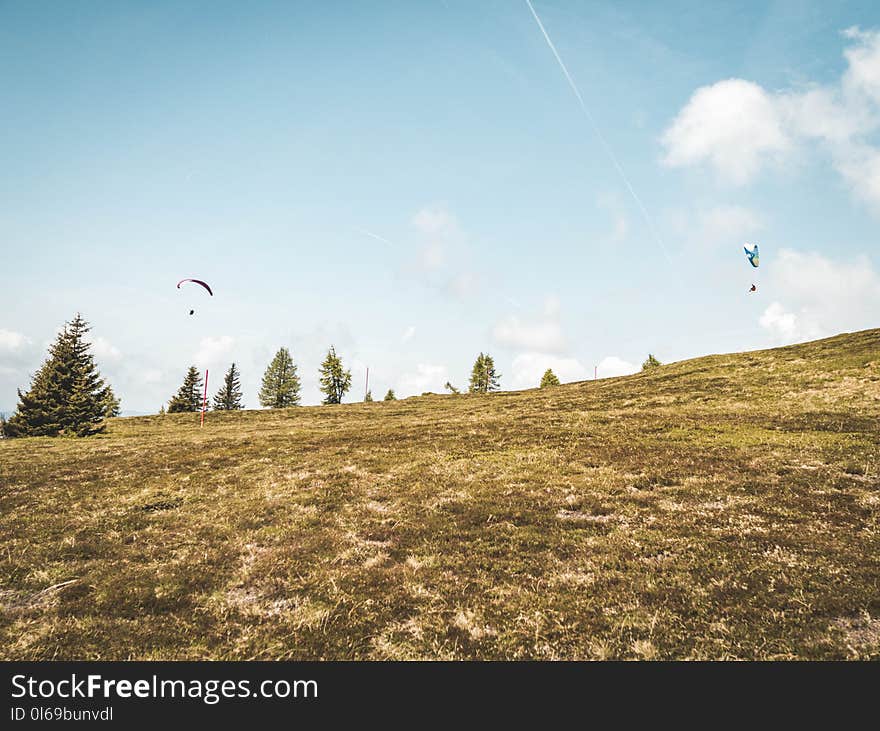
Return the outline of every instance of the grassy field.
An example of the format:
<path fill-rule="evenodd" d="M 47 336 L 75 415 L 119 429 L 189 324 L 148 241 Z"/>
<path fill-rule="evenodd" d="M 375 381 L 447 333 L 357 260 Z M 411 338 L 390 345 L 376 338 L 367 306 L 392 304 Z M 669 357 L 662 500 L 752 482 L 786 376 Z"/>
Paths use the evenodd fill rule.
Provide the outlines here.
<path fill-rule="evenodd" d="M 781 349 L 694 359 L 633 376 L 487 396 L 428 396 L 395 402 L 210 414 L 203 430 L 193 414 L 115 419 L 104 436 L 84 440 L 40 438 L 0 441 L 0 659 L 709 659 L 880 658 L 880 329 Z"/>

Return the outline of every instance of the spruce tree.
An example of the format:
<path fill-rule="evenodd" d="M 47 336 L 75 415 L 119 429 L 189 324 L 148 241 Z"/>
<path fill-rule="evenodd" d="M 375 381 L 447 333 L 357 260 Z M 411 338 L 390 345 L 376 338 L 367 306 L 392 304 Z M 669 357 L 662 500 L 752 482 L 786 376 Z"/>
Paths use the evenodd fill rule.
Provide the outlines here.
<path fill-rule="evenodd" d="M 386 401 L 392 401 L 397 400 L 395 393 L 393 389 L 389 389 L 385 396 L 383 400 Z"/>
<path fill-rule="evenodd" d="M 168 403 L 167 413 L 196 412 L 201 411 L 203 400 L 202 390 L 203 382 L 200 373 L 195 366 L 190 366 L 182 384 L 177 393 Z"/>
<path fill-rule="evenodd" d="M 297 372 L 297 368 L 288 349 L 282 346 L 276 354 L 264 373 L 258 399 L 263 408 L 285 408 L 300 405 L 301 382 Z"/>
<path fill-rule="evenodd" d="M 214 397 L 213 402 L 213 410 L 239 410 L 244 408 L 242 402 L 242 393 L 240 387 L 240 374 L 233 362 L 229 369 L 225 374 L 223 384 Z"/>
<path fill-rule="evenodd" d="M 104 419 L 119 414 L 119 401 L 98 371 L 85 336 L 91 328 L 78 312 L 74 319 L 65 325 L 50 348 L 49 356 L 35 375 L 27 393 L 18 392 L 19 402 L 16 412 L 4 426 L 6 436 L 54 436 L 61 434 L 79 436 L 87 436 L 105 430 Z"/>
<path fill-rule="evenodd" d="M 469 382 L 469 393 L 476 393 L 483 392 L 482 386 L 484 379 L 484 356 L 482 351 L 477 358 L 473 366 Z"/>
<path fill-rule="evenodd" d="M 658 366 L 662 365 L 660 361 L 652 354 L 649 354 L 648 358 L 644 362 L 642 365 L 642 372 Z"/>
<path fill-rule="evenodd" d="M 120 416 L 120 399 L 118 398 L 110 391 L 105 402 L 107 410 L 106 415 L 107 418 L 116 417 Z"/>
<path fill-rule="evenodd" d="M 474 393 L 486 393 L 499 390 L 500 375 L 496 372 L 493 358 L 489 355 L 481 352 L 474 363 L 469 383 L 469 392 Z"/>
<path fill-rule="evenodd" d="M 553 369 L 548 368 L 543 375 L 540 384 L 540 388 L 544 388 L 561 385 L 558 378 L 552 370 Z"/>
<path fill-rule="evenodd" d="M 344 370 L 341 359 L 336 355 L 335 348 L 331 346 L 320 370 L 321 391 L 326 395 L 322 403 L 326 405 L 341 403 L 343 397 L 350 388 L 352 380 L 350 370 Z"/>

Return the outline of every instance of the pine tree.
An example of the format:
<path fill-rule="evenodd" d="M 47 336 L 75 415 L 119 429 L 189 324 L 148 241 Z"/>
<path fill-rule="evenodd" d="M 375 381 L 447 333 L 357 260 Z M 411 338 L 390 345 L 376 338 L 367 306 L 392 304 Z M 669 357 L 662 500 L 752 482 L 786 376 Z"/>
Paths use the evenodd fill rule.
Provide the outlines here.
<path fill-rule="evenodd" d="M 372 396 L 372 394 L 370 390 L 368 390 L 365 395 L 364 402 L 373 402 L 374 400 Z"/>
<path fill-rule="evenodd" d="M 344 370 L 341 359 L 336 355 L 335 348 L 331 346 L 320 370 L 321 391 L 326 395 L 323 401 L 325 405 L 341 403 L 343 397 L 350 388 L 352 379 L 350 370 Z"/>
<path fill-rule="evenodd" d="M 389 389 L 385 396 L 383 400 L 386 401 L 392 401 L 397 400 L 395 393 L 393 389 Z"/>
<path fill-rule="evenodd" d="M 74 319 L 65 325 L 50 348 L 49 356 L 32 379 L 31 387 L 27 393 L 18 392 L 19 402 L 16 412 L 4 426 L 6 436 L 55 436 L 59 434 L 85 436 L 103 431 L 105 418 L 119 414 L 119 401 L 99 373 L 85 336 L 91 328 L 78 312 Z"/>
<path fill-rule="evenodd" d="M 474 393 L 486 393 L 498 390 L 500 376 L 495 369 L 494 361 L 490 355 L 481 352 L 476 360 L 472 369 L 469 385 L 469 392 Z"/>
<path fill-rule="evenodd" d="M 285 408 L 300 405 L 301 382 L 297 372 L 297 368 L 288 349 L 282 346 L 278 351 L 264 373 L 262 384 L 259 394 L 259 402 L 263 408 Z"/>
<path fill-rule="evenodd" d="M 213 410 L 239 410 L 244 408 L 242 402 L 242 393 L 240 387 L 240 374 L 233 362 L 224 377 L 223 384 L 214 397 L 213 402 Z"/>
<path fill-rule="evenodd" d="M 483 388 L 485 365 L 485 355 L 481 352 L 477 358 L 473 366 L 469 382 L 469 393 L 478 393 L 483 392 Z"/>
<path fill-rule="evenodd" d="M 112 391 L 108 393 L 106 401 L 106 418 L 118 417 L 120 414 L 120 399 L 115 396 Z"/>
<path fill-rule="evenodd" d="M 658 366 L 662 365 L 660 361 L 652 354 L 649 354 L 648 358 L 644 362 L 642 365 L 642 372 Z"/>
<path fill-rule="evenodd" d="M 203 383 L 200 373 L 195 366 L 190 366 L 182 384 L 177 393 L 168 403 L 167 413 L 194 412 L 201 411 L 203 400 L 202 389 Z"/>
<path fill-rule="evenodd" d="M 548 387 L 557 386 L 561 384 L 558 378 L 552 370 L 553 369 L 548 368 L 543 375 L 540 384 L 540 388 L 544 388 Z"/>

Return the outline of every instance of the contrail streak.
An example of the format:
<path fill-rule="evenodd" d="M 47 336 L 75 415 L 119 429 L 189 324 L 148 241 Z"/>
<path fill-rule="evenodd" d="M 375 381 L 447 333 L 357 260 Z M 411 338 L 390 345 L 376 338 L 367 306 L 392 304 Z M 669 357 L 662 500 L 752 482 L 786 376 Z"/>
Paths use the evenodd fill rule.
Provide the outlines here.
<path fill-rule="evenodd" d="M 391 246 L 395 246 L 395 244 L 387 239 L 379 235 L 366 230 L 361 228 L 356 228 L 355 230 L 360 233 L 367 236 Z"/>
<path fill-rule="evenodd" d="M 650 215 L 633 187 L 609 144 L 602 133 L 595 119 L 587 107 L 583 98 L 577 86 L 547 32 L 540 18 L 529 0 L 525 0 L 536 22 L 559 65 L 568 83 L 575 95 L 584 114 L 590 123 L 595 133 L 616 170 L 620 178 L 625 185 L 636 204 L 668 263 L 672 266 L 672 261 L 664 244 L 656 229 Z"/>

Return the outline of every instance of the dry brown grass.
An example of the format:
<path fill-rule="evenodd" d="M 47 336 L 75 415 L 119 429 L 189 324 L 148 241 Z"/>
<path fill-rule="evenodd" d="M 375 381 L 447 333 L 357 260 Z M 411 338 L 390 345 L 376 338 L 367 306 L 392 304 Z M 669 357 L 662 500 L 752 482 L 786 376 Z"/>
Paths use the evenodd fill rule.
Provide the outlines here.
<path fill-rule="evenodd" d="M 0 442 L 0 653 L 3 659 L 300 659 L 877 658 L 880 615 L 880 331 L 874 330 L 779 350 L 696 359 L 630 377 L 488 396 L 430 396 L 395 402 L 210 415 L 204 430 L 188 415 L 116 419 L 106 435 L 86 440 L 30 439 Z"/>

